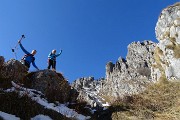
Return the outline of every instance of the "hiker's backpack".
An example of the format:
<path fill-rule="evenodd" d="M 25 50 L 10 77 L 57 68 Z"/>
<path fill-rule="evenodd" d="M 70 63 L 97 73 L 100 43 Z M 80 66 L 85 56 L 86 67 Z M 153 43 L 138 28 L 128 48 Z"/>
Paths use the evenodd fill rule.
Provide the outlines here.
<path fill-rule="evenodd" d="M 32 54 L 25 54 L 22 58 L 21 60 L 25 60 L 25 58 L 29 56 L 33 56 Z M 36 59 L 33 57 L 33 61 Z"/>

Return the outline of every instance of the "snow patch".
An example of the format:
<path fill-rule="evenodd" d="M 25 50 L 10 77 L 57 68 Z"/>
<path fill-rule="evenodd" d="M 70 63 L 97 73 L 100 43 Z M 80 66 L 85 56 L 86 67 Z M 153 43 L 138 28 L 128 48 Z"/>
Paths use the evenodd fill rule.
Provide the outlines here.
<path fill-rule="evenodd" d="M 35 101 L 46 108 L 49 109 L 53 110 L 60 113 L 65 116 L 69 118 L 72 118 L 78 120 L 87 120 L 91 118 L 90 116 L 85 116 L 81 114 L 79 114 L 75 111 L 74 110 L 67 107 L 63 104 L 60 104 L 56 105 L 53 103 L 47 103 L 49 102 L 45 99 L 40 97 L 43 95 L 40 91 L 35 91 L 37 90 L 25 88 L 19 85 L 12 81 L 13 82 L 11 82 L 14 87 L 13 87 L 10 89 L 4 90 L 7 92 L 19 91 L 17 92 L 21 95 L 28 95 L 28 97 L 29 97 L 34 101 Z"/>
<path fill-rule="evenodd" d="M 14 115 L 13 115 L 0 111 L 0 118 L 2 118 L 4 120 L 20 120 L 20 118 L 19 118 Z"/>
<path fill-rule="evenodd" d="M 42 115 L 38 115 L 32 118 L 30 119 L 33 120 L 53 120 L 48 116 Z"/>

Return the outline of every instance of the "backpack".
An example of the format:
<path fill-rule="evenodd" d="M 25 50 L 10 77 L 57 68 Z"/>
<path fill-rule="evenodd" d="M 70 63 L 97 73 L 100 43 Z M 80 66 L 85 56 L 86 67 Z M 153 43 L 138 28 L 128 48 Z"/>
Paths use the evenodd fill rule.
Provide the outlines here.
<path fill-rule="evenodd" d="M 25 60 L 25 58 L 29 56 L 33 56 L 32 54 L 25 54 L 21 59 L 21 60 Z M 33 57 L 33 61 L 36 59 Z"/>

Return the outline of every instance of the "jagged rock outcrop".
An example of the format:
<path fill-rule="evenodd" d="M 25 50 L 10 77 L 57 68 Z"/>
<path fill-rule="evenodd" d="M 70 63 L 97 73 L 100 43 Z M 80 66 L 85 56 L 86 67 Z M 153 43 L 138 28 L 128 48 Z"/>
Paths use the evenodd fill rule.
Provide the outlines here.
<path fill-rule="evenodd" d="M 152 62 L 154 62 L 153 56 L 153 52 L 156 45 L 156 44 L 151 41 L 146 41 L 142 42 L 134 42 L 129 45 L 128 46 L 128 53 L 126 57 L 126 59 L 124 59 L 120 57 L 118 61 L 114 64 L 112 62 L 108 62 L 106 66 L 106 80 L 103 84 L 102 92 L 107 95 L 115 97 L 115 98 L 124 96 L 125 95 L 129 95 L 141 92 L 145 87 L 151 80 L 151 68 Z"/>
<path fill-rule="evenodd" d="M 180 79 L 180 41 L 180 2 L 179 2 L 164 9 L 159 17 L 155 30 L 156 30 L 156 36 L 160 43 L 157 44 L 150 41 L 139 42 L 135 42 L 131 43 L 128 47 L 128 53 L 126 59 L 120 57 L 118 61 L 114 65 L 112 62 L 108 62 L 106 66 L 106 79 L 100 82 L 101 86 L 100 92 L 107 96 L 118 97 L 125 95 L 129 95 L 138 93 L 144 90 L 147 84 L 151 82 L 155 82 L 162 79 Z"/>
<path fill-rule="evenodd" d="M 23 64 L 17 60 L 13 59 L 9 60 L 10 61 L 4 62 L 4 60 L 2 56 L 0 59 L 1 60 L 0 65 L 1 66 L 0 69 L 0 75 L 1 75 L 0 77 L 6 79 L 16 80 L 20 80 L 26 75 L 28 70 L 27 67 L 23 66 L 25 65 L 21 65 Z"/>
<path fill-rule="evenodd" d="M 155 63 L 153 64 L 152 71 L 152 77 L 154 81 L 156 81 L 164 79 L 180 79 L 180 35 L 180 2 L 177 3 L 166 8 L 162 11 L 157 22 L 155 30 L 157 39 L 159 40 L 159 42 L 156 49 L 155 50 L 154 59 L 155 57 Z"/>
<path fill-rule="evenodd" d="M 151 68 L 152 64 L 154 61 L 153 57 L 154 51 L 155 46 L 156 48 L 156 44 L 151 41 L 144 41 L 142 42 L 135 42 L 131 43 L 128 47 L 128 53 L 126 59 L 120 57 L 118 61 L 114 64 L 112 62 L 108 62 L 106 65 L 106 76 L 105 80 L 101 80 L 97 83 L 91 76 L 89 79 L 85 78 L 82 78 L 74 82 L 73 85 L 78 91 L 82 91 L 80 93 L 81 98 L 86 98 L 86 101 L 89 103 L 91 102 L 87 99 L 88 98 L 86 93 L 88 93 L 87 90 L 90 90 L 91 93 L 93 89 L 97 89 L 97 85 L 98 85 L 99 85 L 99 89 L 96 93 L 96 91 L 93 92 L 103 97 L 109 96 L 110 99 L 114 98 L 122 97 L 125 95 L 129 95 L 138 93 L 144 90 L 147 84 L 152 81 L 151 76 Z M 86 91 L 82 89 L 86 88 Z"/>
<path fill-rule="evenodd" d="M 58 73 L 51 70 L 39 70 L 41 71 L 33 72 L 29 73 L 24 79 L 22 82 L 26 85 L 25 86 L 29 87 L 33 89 L 35 89 L 44 93 L 47 98 L 51 101 L 58 101 L 62 103 L 62 102 L 66 102 L 70 101 L 71 97 L 70 92 L 71 94 L 71 87 L 68 82 L 63 76 L 61 73 Z"/>
<path fill-rule="evenodd" d="M 87 88 L 92 90 L 93 91 L 97 91 L 98 89 L 99 87 L 100 89 L 101 83 L 100 81 L 104 79 L 105 78 L 103 78 L 99 80 L 95 80 L 94 77 L 82 77 L 84 78 L 80 78 L 74 81 L 71 85 L 71 86 L 79 91 L 79 90 Z"/>
<path fill-rule="evenodd" d="M 82 77 L 84 78 L 80 78 L 74 81 L 71 85 L 74 89 L 76 89 L 79 93 L 77 100 L 81 101 L 85 101 L 90 105 L 93 107 L 95 107 L 98 103 L 100 107 L 101 106 L 102 106 L 100 102 L 97 101 L 100 100 L 103 102 L 102 98 L 101 98 L 98 96 L 99 92 L 102 87 L 102 81 L 104 81 L 104 78 L 98 79 L 100 80 L 95 80 L 94 77 Z"/>
<path fill-rule="evenodd" d="M 128 47 L 128 53 L 126 59 L 120 57 L 116 63 L 108 62 L 106 65 L 106 76 L 105 80 L 101 81 L 101 87 L 100 92 L 107 96 L 118 97 L 122 97 L 120 96 L 135 94 L 143 91 L 147 84 L 163 79 L 180 79 L 180 41 L 180 2 L 175 4 L 168 7 L 164 9 L 159 17 L 155 30 L 157 39 L 159 40 L 159 43 L 157 44 L 150 41 L 139 42 L 135 42 L 131 43 Z M 81 87 L 77 85 L 77 89 L 81 89 Z"/>

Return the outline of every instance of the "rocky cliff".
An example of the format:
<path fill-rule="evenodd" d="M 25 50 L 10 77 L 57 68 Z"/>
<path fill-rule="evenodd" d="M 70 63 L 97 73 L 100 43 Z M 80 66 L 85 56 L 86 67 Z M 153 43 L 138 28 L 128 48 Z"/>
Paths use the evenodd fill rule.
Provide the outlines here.
<path fill-rule="evenodd" d="M 154 81 L 165 79 L 171 80 L 172 79 L 179 79 L 180 77 L 180 33 L 180 3 L 176 3 L 176 4 L 170 6 L 164 9 L 161 13 L 159 17 L 158 21 L 156 25 L 155 31 L 156 33 L 156 37 L 159 41 L 155 50 L 154 59 L 155 57 L 155 62 L 152 67 L 152 77 Z"/>
<path fill-rule="evenodd" d="M 156 34 L 156 38 L 160 41 L 158 44 L 151 42 L 153 41 L 134 42 L 128 45 L 128 53 L 125 59 L 120 57 L 116 63 L 108 62 L 106 65 L 106 71 L 105 80 L 99 81 L 98 84 L 99 91 L 93 91 L 98 94 L 104 96 L 108 96 L 111 98 L 123 97 L 125 95 L 129 95 L 138 93 L 144 90 L 149 83 L 154 83 L 160 80 L 166 80 L 179 79 L 180 75 L 179 71 L 180 71 L 180 32 L 180 4 L 179 2 L 175 4 L 168 7 L 163 10 L 158 19 L 155 30 Z M 92 81 L 90 83 L 83 79 L 78 79 L 74 84 L 75 88 L 81 91 L 82 86 L 86 86 L 86 87 L 92 83 L 96 83 L 96 82 Z M 92 85 L 94 86 L 90 86 L 92 91 L 92 89 L 97 89 L 95 84 Z"/>
<path fill-rule="evenodd" d="M 105 105 L 105 100 L 101 98 L 99 94 L 102 87 L 102 84 L 104 80 L 104 78 L 98 79 L 100 80 L 95 80 L 94 77 L 82 77 L 84 78 L 80 78 L 74 81 L 71 85 L 71 86 L 79 92 L 78 98 L 77 99 L 81 101 L 85 101 L 90 105 L 93 107 L 96 107 L 97 103 L 99 106 L 103 106 L 102 104 L 104 103 Z"/>
<path fill-rule="evenodd" d="M 107 95 L 109 96 L 116 97 L 121 97 L 125 95 L 129 95 L 141 92 L 150 81 L 151 83 L 151 68 L 152 62 L 154 62 L 153 56 L 153 52 L 156 45 L 156 44 L 151 41 L 144 41 L 142 42 L 134 42 L 129 45 L 128 46 L 128 53 L 126 57 L 126 59 L 124 59 L 120 57 L 118 61 L 114 64 L 112 62 L 108 62 L 106 66 L 106 81 L 104 81 L 102 88 L 102 92 Z"/>
<path fill-rule="evenodd" d="M 108 62 L 106 65 L 106 75 L 105 79 L 98 80 L 94 80 L 94 78 L 92 77 L 86 78 L 82 78 L 75 80 L 75 82 L 71 85 L 80 92 L 81 97 L 79 95 L 79 98 L 84 98 L 85 100 L 93 106 L 92 103 L 92 92 L 97 95 L 104 97 L 115 98 L 122 97 L 125 95 L 129 95 L 137 93 L 143 91 L 147 84 L 151 82 L 152 81 L 151 74 L 151 67 L 154 62 L 153 56 L 154 52 L 153 53 L 155 46 L 156 48 L 156 44 L 151 41 L 145 40 L 147 41 L 139 42 L 134 42 L 129 45 L 128 46 L 128 53 L 126 59 L 120 57 L 116 63 Z M 91 97 L 87 96 L 90 95 L 87 93 L 91 92 Z M 94 98 L 98 98 L 95 95 Z M 103 101 L 100 97 L 101 101 Z"/>

